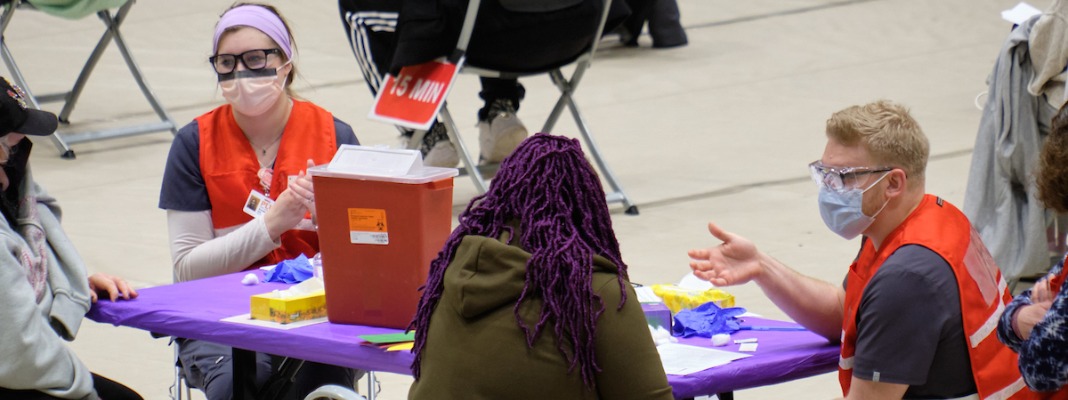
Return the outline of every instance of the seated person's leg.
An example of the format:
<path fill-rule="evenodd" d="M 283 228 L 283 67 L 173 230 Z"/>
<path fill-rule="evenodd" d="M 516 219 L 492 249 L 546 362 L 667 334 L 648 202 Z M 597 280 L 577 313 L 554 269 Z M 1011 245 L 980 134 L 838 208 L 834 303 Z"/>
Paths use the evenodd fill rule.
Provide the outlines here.
<path fill-rule="evenodd" d="M 390 70 L 396 48 L 397 37 L 396 32 L 400 2 L 393 0 L 339 0 L 339 12 L 348 41 L 372 96 L 376 96 L 379 88 L 385 76 Z M 423 156 L 425 165 L 443 167 L 455 167 L 460 159 L 449 139 L 444 125 L 435 121 L 430 130 L 417 132 L 409 129 L 401 129 L 400 139 L 402 147 L 408 149 L 419 149 Z"/>
<path fill-rule="evenodd" d="M 233 377 L 232 348 L 224 345 L 197 340 L 178 339 L 179 351 L 179 359 L 182 365 L 185 377 L 189 386 L 200 389 L 209 400 L 227 400 L 232 398 L 233 390 Z M 271 366 L 269 356 L 257 354 L 257 387 L 263 384 L 269 375 Z"/>
<path fill-rule="evenodd" d="M 376 95 L 382 79 L 389 71 L 396 44 L 396 29 L 400 3 L 392 0 L 339 0 L 339 12 L 348 42 L 357 60 L 358 65 L 372 95 Z"/>
<path fill-rule="evenodd" d="M 620 33 L 620 41 L 627 46 L 638 46 L 638 40 L 653 8 L 653 2 L 656 0 L 627 0 L 626 3 L 629 6 L 631 13 L 616 31 Z"/>
<path fill-rule="evenodd" d="M 479 126 L 480 161 L 486 163 L 498 163 L 510 154 L 528 135 L 527 129 L 517 117 L 516 113 L 525 94 L 525 88 L 515 79 L 506 79 L 488 78 L 482 77 L 481 81 L 482 89 L 480 96 L 484 101 L 484 106 L 478 112 Z"/>
<path fill-rule="evenodd" d="M 680 20 L 680 14 L 676 0 L 656 0 L 652 8 L 648 23 L 650 34 L 653 40 L 653 47 L 658 48 L 665 48 L 683 46 L 688 43 L 687 37 Z"/>

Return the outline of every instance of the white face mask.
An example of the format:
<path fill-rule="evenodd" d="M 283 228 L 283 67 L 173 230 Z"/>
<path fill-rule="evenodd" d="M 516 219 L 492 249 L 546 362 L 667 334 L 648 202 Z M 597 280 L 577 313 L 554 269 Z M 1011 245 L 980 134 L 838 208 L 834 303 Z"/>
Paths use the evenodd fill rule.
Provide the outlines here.
<path fill-rule="evenodd" d="M 820 188 L 819 197 L 819 206 L 821 217 L 830 230 L 848 240 L 852 239 L 858 236 L 874 222 L 876 217 L 888 204 L 889 198 L 876 213 L 869 217 L 862 212 L 863 194 L 888 175 L 888 171 L 874 183 L 863 190 L 856 188 L 843 191 L 836 191 L 825 186 Z"/>
<path fill-rule="evenodd" d="M 280 76 L 278 72 L 280 68 L 265 68 L 257 70 L 246 70 L 236 71 L 230 74 L 220 75 L 219 85 L 222 90 L 223 96 L 234 108 L 238 112 L 244 115 L 253 117 L 262 115 L 276 103 L 284 89 L 285 75 Z"/>

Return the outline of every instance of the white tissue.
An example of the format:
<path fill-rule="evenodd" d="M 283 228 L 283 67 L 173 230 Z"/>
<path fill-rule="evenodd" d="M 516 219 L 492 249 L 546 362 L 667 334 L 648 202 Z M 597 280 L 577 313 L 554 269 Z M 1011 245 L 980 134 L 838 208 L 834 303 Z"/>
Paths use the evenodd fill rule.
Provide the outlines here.
<path fill-rule="evenodd" d="M 247 285 L 255 285 L 259 283 L 259 279 L 255 273 L 249 273 L 245 275 L 241 281 L 242 284 Z"/>
<path fill-rule="evenodd" d="M 284 290 L 276 290 L 272 291 L 272 295 L 274 298 L 285 299 L 307 295 L 324 290 L 324 284 L 322 279 L 313 277 L 306 280 L 298 284 L 292 286 Z"/>
<path fill-rule="evenodd" d="M 730 335 L 725 333 L 721 333 L 719 334 L 715 334 L 711 337 L 712 345 L 718 347 L 727 345 L 730 340 Z"/>

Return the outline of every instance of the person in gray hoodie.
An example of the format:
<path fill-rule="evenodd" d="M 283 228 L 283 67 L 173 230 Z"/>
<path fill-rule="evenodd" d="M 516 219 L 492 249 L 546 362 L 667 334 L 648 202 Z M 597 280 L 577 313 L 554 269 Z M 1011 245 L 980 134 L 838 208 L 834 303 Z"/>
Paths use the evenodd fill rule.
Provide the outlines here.
<path fill-rule="evenodd" d="M 97 293 L 106 294 L 111 300 L 135 298 L 138 294 L 123 279 L 100 273 L 87 276 L 85 265 L 60 224 L 60 210 L 54 198 L 48 195 L 33 179 L 28 163 L 32 143 L 25 135 L 49 136 L 57 128 L 57 117 L 53 114 L 27 107 L 22 90 L 0 77 L 0 212 L 5 217 L 0 227 L 0 280 L 6 284 L 0 294 L 0 399 L 142 399 L 136 392 L 118 383 L 92 373 L 63 342 L 73 340 L 91 303 L 97 301 Z"/>

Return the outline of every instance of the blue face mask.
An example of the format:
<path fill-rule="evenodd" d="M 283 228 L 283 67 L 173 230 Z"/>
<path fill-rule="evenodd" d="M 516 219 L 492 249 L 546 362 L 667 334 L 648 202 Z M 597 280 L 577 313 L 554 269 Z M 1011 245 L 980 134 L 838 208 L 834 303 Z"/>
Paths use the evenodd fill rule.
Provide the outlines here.
<path fill-rule="evenodd" d="M 852 239 L 858 236 L 874 222 L 876 217 L 885 207 L 889 200 L 871 217 L 866 216 L 862 211 L 863 197 L 864 193 L 884 178 L 888 174 L 884 174 L 879 180 L 863 190 L 856 188 L 841 192 L 825 187 L 820 188 L 818 200 L 821 217 L 831 231 L 848 240 Z"/>

